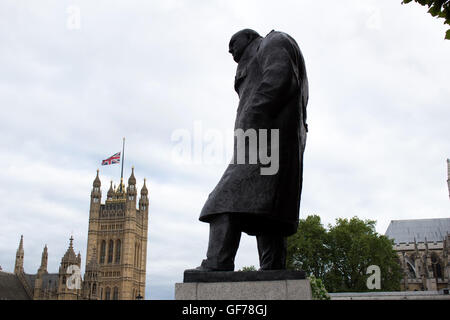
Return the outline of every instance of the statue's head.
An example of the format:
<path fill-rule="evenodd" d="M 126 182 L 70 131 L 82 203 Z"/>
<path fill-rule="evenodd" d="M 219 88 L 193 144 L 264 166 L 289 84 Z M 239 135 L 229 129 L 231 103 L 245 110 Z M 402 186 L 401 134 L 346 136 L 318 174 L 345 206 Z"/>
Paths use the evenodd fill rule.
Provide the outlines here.
<path fill-rule="evenodd" d="M 251 42 L 255 39 L 261 37 L 256 31 L 249 29 L 243 29 L 233 35 L 229 43 L 229 51 L 233 56 L 234 61 L 239 62 L 246 49 Z"/>

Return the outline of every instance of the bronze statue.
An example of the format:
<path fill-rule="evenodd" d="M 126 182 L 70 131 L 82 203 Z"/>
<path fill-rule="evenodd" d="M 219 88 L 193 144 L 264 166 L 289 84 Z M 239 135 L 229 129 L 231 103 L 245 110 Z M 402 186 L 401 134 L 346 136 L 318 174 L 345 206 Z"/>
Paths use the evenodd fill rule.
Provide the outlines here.
<path fill-rule="evenodd" d="M 240 242 L 241 232 L 256 236 L 261 270 L 281 270 L 286 268 L 286 238 L 296 232 L 298 226 L 300 201 L 302 185 L 303 156 L 307 134 L 306 111 L 308 100 L 308 83 L 303 56 L 295 40 L 284 32 L 272 31 L 265 37 L 261 37 L 256 31 L 245 29 L 233 35 L 229 43 L 229 51 L 238 64 L 235 79 L 235 89 L 240 97 L 235 124 L 234 161 L 243 147 L 252 149 L 250 135 L 244 135 L 244 145 L 238 141 L 236 131 L 262 133 L 276 130 L 277 135 L 270 135 L 271 141 L 259 139 L 255 155 L 259 155 L 264 146 L 266 153 L 277 157 L 278 166 L 271 172 L 264 174 L 262 170 L 268 165 L 261 160 L 253 163 L 251 151 L 245 154 L 246 163 L 231 161 L 215 189 L 211 192 L 201 212 L 199 220 L 210 224 L 210 231 L 207 257 L 198 268 L 188 271 L 234 271 L 234 259 Z"/>

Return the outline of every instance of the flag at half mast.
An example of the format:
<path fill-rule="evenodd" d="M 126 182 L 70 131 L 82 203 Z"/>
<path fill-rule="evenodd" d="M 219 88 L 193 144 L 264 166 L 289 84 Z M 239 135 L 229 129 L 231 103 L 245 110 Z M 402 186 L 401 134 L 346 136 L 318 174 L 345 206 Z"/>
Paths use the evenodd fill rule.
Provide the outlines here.
<path fill-rule="evenodd" d="M 121 174 L 120 191 L 121 193 L 123 190 L 123 173 L 124 155 L 125 137 L 123 139 L 123 143 L 122 152 L 119 152 L 104 160 L 102 160 L 102 165 L 109 165 L 118 163 L 122 162 L 121 170 Z M 122 160 L 120 159 L 121 157 L 122 155 Z"/>
<path fill-rule="evenodd" d="M 102 165 L 109 165 L 113 164 L 120 163 L 121 152 L 119 152 L 104 160 L 102 160 Z"/>

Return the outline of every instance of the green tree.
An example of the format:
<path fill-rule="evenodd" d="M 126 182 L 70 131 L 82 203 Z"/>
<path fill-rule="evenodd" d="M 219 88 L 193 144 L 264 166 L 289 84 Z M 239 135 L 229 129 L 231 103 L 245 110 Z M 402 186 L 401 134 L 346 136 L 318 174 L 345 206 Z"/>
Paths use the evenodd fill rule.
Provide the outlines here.
<path fill-rule="evenodd" d="M 381 271 L 381 291 L 388 291 L 399 290 L 402 271 L 396 254 L 393 248 L 393 242 L 386 237 L 376 233 L 375 228 L 376 221 L 368 220 L 363 221 L 355 217 L 349 220 L 345 219 L 336 219 L 336 226 L 330 226 L 328 233 L 328 247 L 330 251 L 330 267 L 324 279 L 325 286 L 329 292 L 369 291 L 366 284 L 367 279 L 370 275 L 366 274 L 367 268 L 371 265 L 376 265 L 380 267 Z"/>
<path fill-rule="evenodd" d="M 289 268 L 301 270 L 322 280 L 328 292 L 354 292 L 369 291 L 366 284 L 367 278 L 371 275 L 365 273 L 370 265 L 378 265 L 381 270 L 381 291 L 399 290 L 402 271 L 396 254 L 393 248 L 393 242 L 384 236 L 377 234 L 375 230 L 375 221 L 368 220 L 364 221 L 355 217 L 349 220 L 345 219 L 337 219 L 335 226 L 328 225 L 328 231 L 323 227 L 318 216 L 310 216 L 300 221 L 297 233 L 288 239 L 288 252 L 287 263 Z"/>
<path fill-rule="evenodd" d="M 444 19 L 444 24 L 450 25 L 450 0 L 414 0 L 416 2 L 422 5 L 422 6 L 426 6 L 429 8 L 428 12 L 434 17 L 440 18 Z M 445 39 L 450 39 L 450 29 L 447 29 Z M 413 0 L 403 0 L 401 4 L 406 4 L 412 2 Z"/>
<path fill-rule="evenodd" d="M 320 279 L 323 278 L 326 272 L 329 261 L 328 253 L 329 251 L 326 246 L 327 242 L 327 232 L 321 223 L 320 216 L 314 215 L 300 220 L 297 233 L 288 238 L 287 253 L 287 269 L 301 270 Z"/>

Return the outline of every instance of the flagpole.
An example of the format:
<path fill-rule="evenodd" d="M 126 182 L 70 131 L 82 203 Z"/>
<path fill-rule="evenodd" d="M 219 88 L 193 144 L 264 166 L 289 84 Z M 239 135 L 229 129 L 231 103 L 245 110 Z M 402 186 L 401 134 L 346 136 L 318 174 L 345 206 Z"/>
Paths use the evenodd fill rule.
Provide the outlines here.
<path fill-rule="evenodd" d="M 125 141 L 125 137 L 123 137 L 123 144 L 122 157 L 121 174 L 121 175 L 120 192 L 124 191 L 122 190 L 123 178 L 123 174 L 124 158 L 124 149 Z"/>

